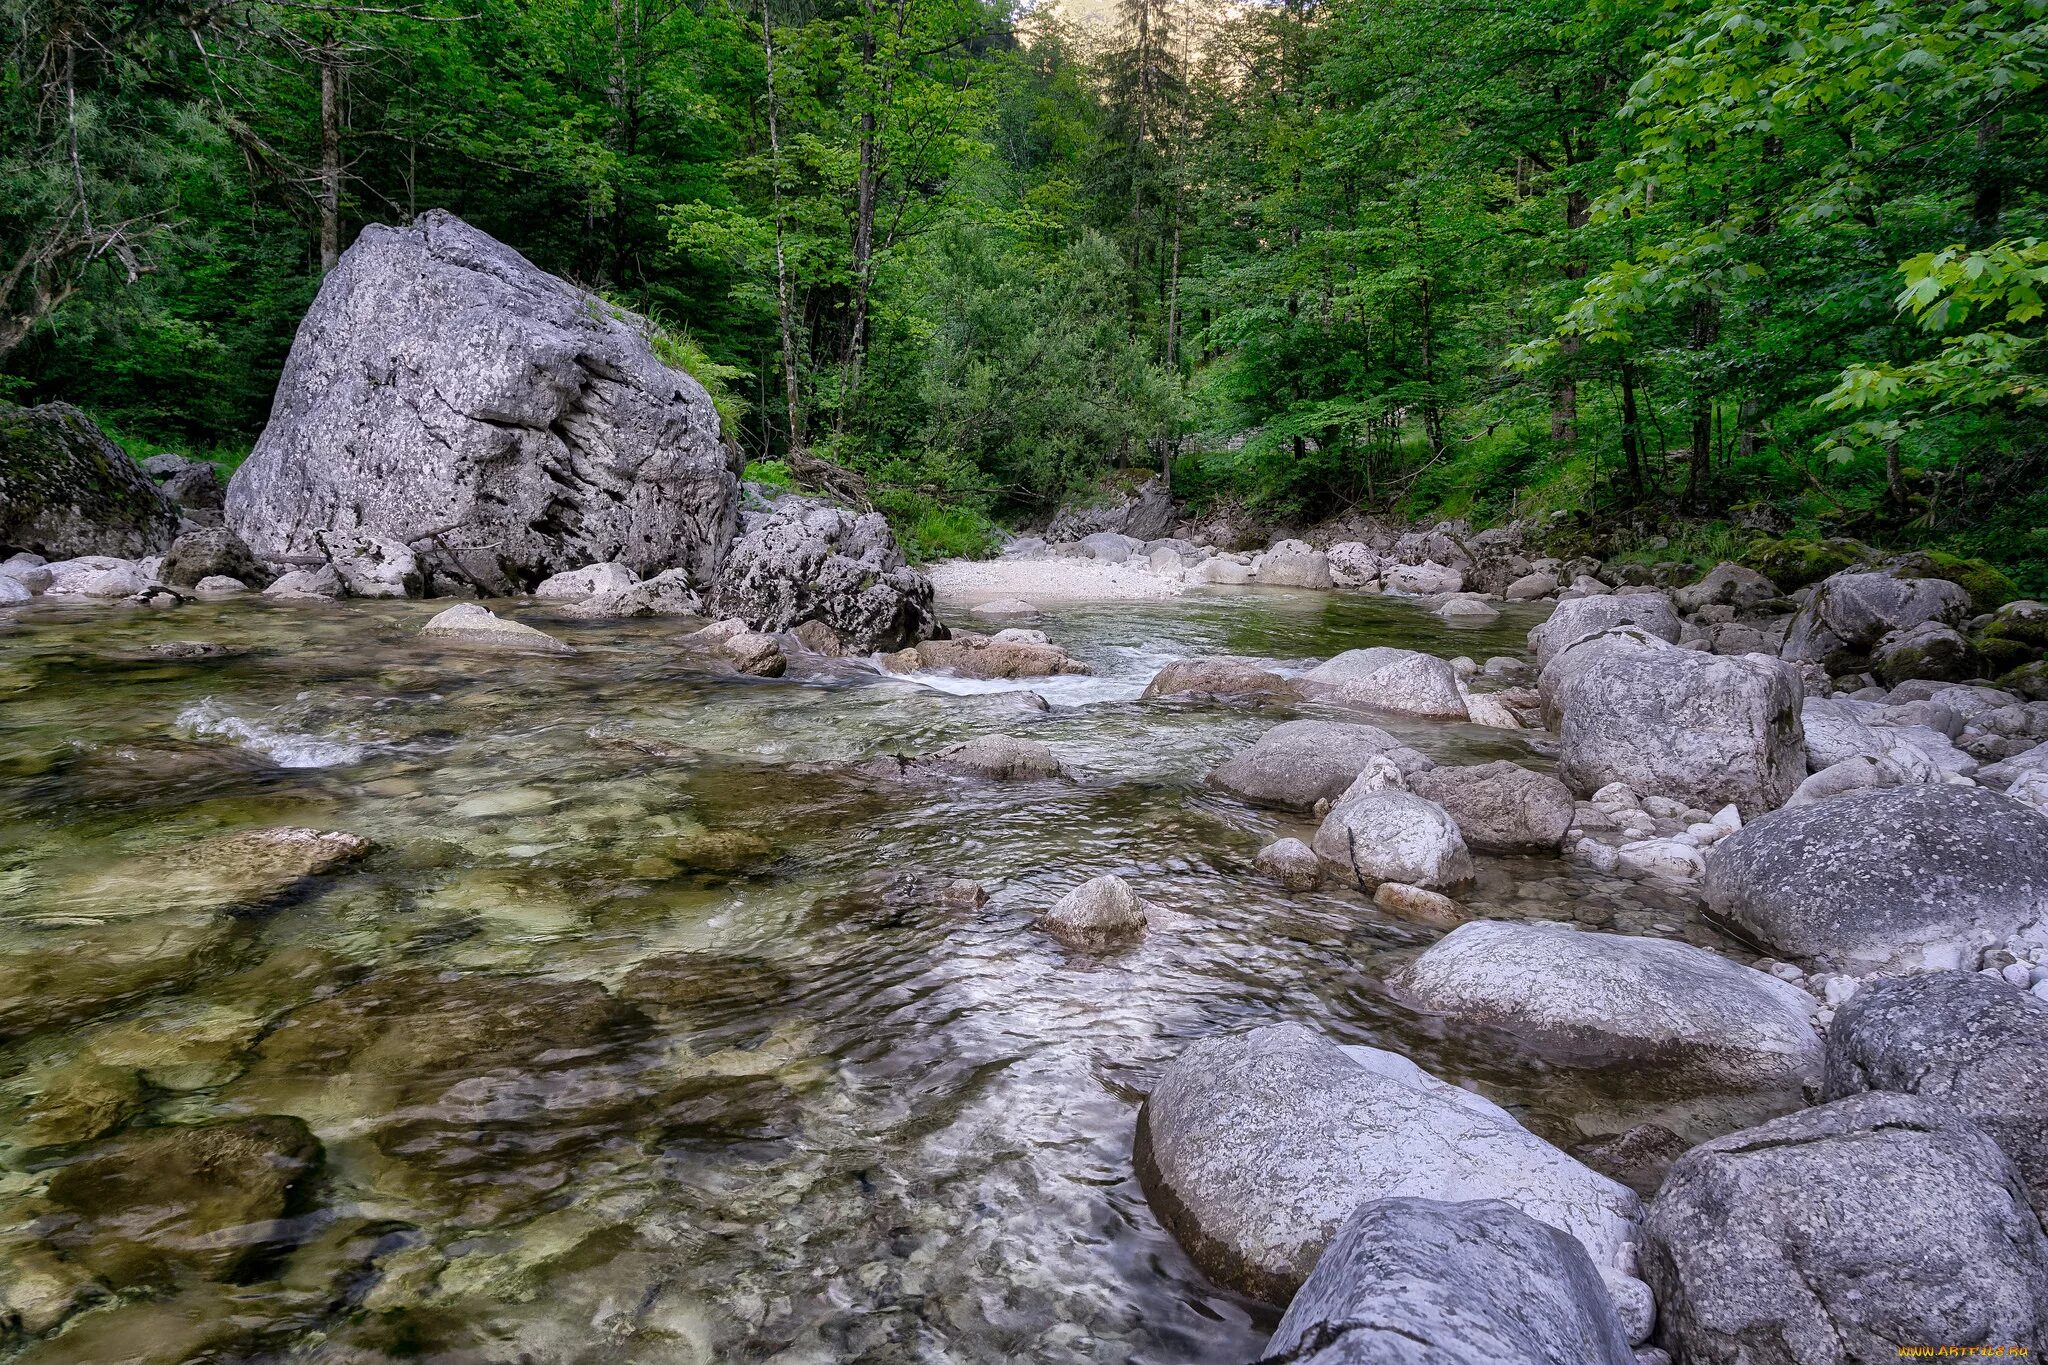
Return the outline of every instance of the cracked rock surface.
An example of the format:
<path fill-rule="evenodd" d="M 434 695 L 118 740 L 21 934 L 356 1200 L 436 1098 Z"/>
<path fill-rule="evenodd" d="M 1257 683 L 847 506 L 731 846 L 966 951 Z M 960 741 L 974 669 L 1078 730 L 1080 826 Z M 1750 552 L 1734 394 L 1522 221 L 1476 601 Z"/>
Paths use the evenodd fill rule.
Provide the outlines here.
<path fill-rule="evenodd" d="M 228 487 L 227 521 L 260 558 L 308 561 L 321 555 L 316 533 L 365 531 L 408 545 L 438 591 L 467 587 L 495 596 L 524 591 L 557 572 L 614 560 L 645 576 L 682 565 L 700 582 L 714 575 L 736 528 L 739 457 L 722 446 L 717 416 L 701 384 L 658 359 L 643 321 L 535 267 L 517 252 L 443 211 L 433 211 L 408 228 L 369 226 L 328 278 L 298 331 L 265 432 Z"/>
<path fill-rule="evenodd" d="M 1659 1305 L 1658 1344 L 1691 1365 L 1842 1365 L 1900 1359 L 1902 1346 L 2020 1346 L 2037 1353 L 2048 1343 L 2048 1247 L 2016 1168 L 1985 1133 L 1946 1105 L 1902 1094 L 1868 1093 L 1793 1114 L 1698 1146 L 1673 1167 L 1648 1217 L 1640 1264 Z"/>
<path fill-rule="evenodd" d="M 1576 1240 L 1498 1200 L 1448 1203 L 1416 1198 L 1388 1198 L 1363 1203 L 1345 1223 L 1284 1315 L 1259 1365 L 1441 1365 L 1445 1362 L 1485 1362 L 1489 1365 L 1628 1365 L 1633 1354 L 1598 1272 Z"/>
<path fill-rule="evenodd" d="M 1291 1022 L 1195 1043 L 1163 1072 L 1140 1113 L 1135 1164 L 1153 1208 L 1202 1270 L 1218 1282 L 1273 1302 L 1285 1302 L 1303 1282 L 1339 1228 L 1363 1200 L 1404 1196 L 1451 1201 L 1500 1199 L 1577 1239 L 1597 1264 L 1612 1264 L 1632 1235 L 1640 1209 L 1636 1195 L 1528 1132 L 1505 1111 L 1476 1094 L 1446 1084 L 1397 1054 L 1368 1047 L 1347 1047 Z"/>

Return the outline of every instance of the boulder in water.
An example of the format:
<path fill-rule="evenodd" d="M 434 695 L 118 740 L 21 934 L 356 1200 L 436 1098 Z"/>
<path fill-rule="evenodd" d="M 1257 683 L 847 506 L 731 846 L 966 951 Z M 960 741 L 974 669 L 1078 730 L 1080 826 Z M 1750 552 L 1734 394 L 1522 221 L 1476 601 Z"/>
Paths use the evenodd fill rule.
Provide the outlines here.
<path fill-rule="evenodd" d="M 1920 964 L 1930 948 L 1976 951 L 2007 941 L 2023 928 L 2048 916 L 2048 818 L 2002 795 L 1982 788 L 1920 784 L 1856 791 L 1765 815 L 1714 845 L 1707 858 L 1705 892 L 1709 908 L 1745 937 L 1785 956 L 1861 973 Z"/>
<path fill-rule="evenodd" d="M 1042 742 L 1002 735 L 984 735 L 937 751 L 926 760 L 939 766 L 998 780 L 1025 780 L 1058 778 L 1063 769 L 1053 751 Z"/>
<path fill-rule="evenodd" d="M 1401 775 L 1390 760 L 1376 757 L 1335 803 L 1314 836 L 1312 847 L 1326 868 L 1346 883 L 1368 891 L 1387 881 L 1435 890 L 1456 890 L 1472 880 L 1474 866 L 1455 820 L 1440 806 L 1403 788 Z"/>
<path fill-rule="evenodd" d="M 738 452 L 723 445 L 717 416 L 702 385 L 657 357 L 647 322 L 538 269 L 512 249 L 438 209 L 403 228 L 368 226 L 328 277 L 298 331 L 265 432 L 227 489 L 226 519 L 260 558 L 283 559 L 316 553 L 319 532 L 368 532 L 410 547 L 423 574 L 494 596 L 523 591 L 554 573 L 601 561 L 621 561 L 644 575 L 679 565 L 708 580 L 732 539 L 738 500 Z"/>
<path fill-rule="evenodd" d="M 145 1128 L 124 1134 L 53 1174 L 49 1199 L 58 1211 L 48 1239 L 119 1289 L 173 1287 L 183 1271 L 226 1281 L 253 1258 L 277 1252 L 302 1232 L 287 1221 L 302 1188 L 321 1166 L 322 1148 L 302 1121 L 293 1117 L 270 1115 L 216 1123 Z"/>
<path fill-rule="evenodd" d="M 171 546 L 160 573 L 161 581 L 173 587 L 196 587 L 205 579 L 215 577 L 233 578 L 246 586 L 263 587 L 272 577 L 259 566 L 248 548 L 233 532 L 223 526 L 188 532 L 178 537 Z"/>
<path fill-rule="evenodd" d="M 434 616 L 420 631 L 423 636 L 460 645 L 517 653 L 565 656 L 574 654 L 575 650 L 564 642 L 519 622 L 499 617 L 482 607 L 471 603 L 460 603 Z"/>
<path fill-rule="evenodd" d="M 147 475 L 85 415 L 73 406 L 57 403 L 27 409 L 0 401 L 0 550 L 30 551 L 52 560 L 68 560 L 87 555 L 136 559 L 168 550 L 176 533 L 177 517 Z"/>
<path fill-rule="evenodd" d="M 1451 814 L 1469 848 L 1486 852 L 1556 851 L 1573 823 L 1575 805 L 1570 789 L 1555 777 L 1504 760 L 1468 767 L 1437 767 L 1406 774 L 1408 789 L 1438 804 Z"/>
<path fill-rule="evenodd" d="M 1294 1298 L 1266 1348 L 1266 1360 L 1310 1365 L 1633 1365 L 1630 1343 L 1599 1272 L 1577 1240 L 1499 1200 L 1443 1201 L 1417 1198 L 1384 1198 L 1363 1202 L 1343 1224 Z"/>
<path fill-rule="evenodd" d="M 1673 1166 L 1645 1222 L 1640 1264 L 1659 1304 L 1658 1342 L 1680 1360 L 1731 1365 L 1790 1365 L 1890 1361 L 1927 1347 L 2048 1348 L 2048 1246 L 2014 1166 L 1982 1131 L 1948 1106 L 1907 1095 L 1870 1093 L 1791 1114 L 1699 1145 Z"/>
<path fill-rule="evenodd" d="M 2048 1001 L 2005 981 L 1973 972 L 1937 971 L 1870 980 L 1837 1010 L 1826 1037 L 1825 1100 L 1876 1090 L 1912 1094 L 1951 1105 L 1982 1129 L 2012 1159 L 2029 1188 L 2037 1213 L 2048 1209 L 2048 1047 Z"/>
<path fill-rule="evenodd" d="M 1336 801 L 1377 757 L 1388 758 L 1405 775 L 1430 767 L 1431 761 L 1383 729 L 1371 725 L 1313 720 L 1288 721 L 1265 732 L 1251 747 L 1212 771 L 1205 780 L 1211 786 L 1250 803 L 1304 812 L 1312 811 L 1320 801 Z"/>
<path fill-rule="evenodd" d="M 1047 912 L 1042 923 L 1047 932 L 1071 948 L 1096 951 L 1127 944 L 1143 936 L 1147 922 L 1144 903 L 1126 882 L 1112 874 L 1092 879 L 1062 896 Z"/>
<path fill-rule="evenodd" d="M 1623 1063 L 1640 1066 L 1648 1084 L 1721 1092 L 1801 1092 L 1819 1087 L 1823 1045 L 1811 1022 L 1812 998 L 1796 986 L 1691 945 L 1666 940 L 1589 932 L 1553 924 L 1474 921 L 1452 931 L 1392 980 L 1427 1009 L 1498 1028 L 1509 1035 L 1580 1064 Z"/>
<path fill-rule="evenodd" d="M 1136 1169 L 1155 1212 L 1206 1275 L 1234 1289 L 1279 1304 L 1295 1293 L 1346 1219 L 1366 1200 L 1396 1197 L 1454 1200 L 1498 1198 L 1580 1241 L 1596 1266 L 1610 1266 L 1631 1237 L 1640 1208 L 1635 1195 L 1532 1135 L 1503 1110 L 1474 1093 L 1446 1084 L 1397 1054 L 1367 1047 L 1345 1047 L 1291 1022 L 1195 1043 L 1164 1070 L 1140 1112 L 1136 1148 Z"/>
<path fill-rule="evenodd" d="M 746 513 L 743 527 L 709 593 L 709 605 L 718 616 L 741 618 L 758 631 L 785 631 L 811 620 L 822 621 L 852 648 L 862 652 L 901 649 L 932 637 L 938 630 L 930 579 L 908 565 L 880 513 L 857 514 L 811 499 L 784 496 L 770 511 Z"/>
<path fill-rule="evenodd" d="M 1153 676 L 1142 694 L 1143 698 L 1183 698 L 1197 700 L 1250 700 L 1264 698 L 1292 698 L 1300 694 L 1300 685 L 1294 680 L 1245 660 L 1229 658 L 1191 658 L 1172 661 Z"/>
<path fill-rule="evenodd" d="M 1373 647 L 1347 651 L 1306 672 L 1301 681 L 1308 692 L 1383 711 L 1434 719 L 1466 720 L 1469 714 L 1455 672 L 1447 661 L 1421 652 L 1391 647 Z"/>
<path fill-rule="evenodd" d="M 1796 670 L 1781 661 L 1760 656 L 1725 658 L 1677 648 L 1600 649 L 1573 674 L 1557 698 L 1562 715 L 1559 774 L 1581 796 L 1618 781 L 1640 792 L 1676 798 L 1709 811 L 1731 803 L 1748 817 L 1781 807 L 1806 775 L 1806 755 L 1800 721 L 1803 690 Z"/>

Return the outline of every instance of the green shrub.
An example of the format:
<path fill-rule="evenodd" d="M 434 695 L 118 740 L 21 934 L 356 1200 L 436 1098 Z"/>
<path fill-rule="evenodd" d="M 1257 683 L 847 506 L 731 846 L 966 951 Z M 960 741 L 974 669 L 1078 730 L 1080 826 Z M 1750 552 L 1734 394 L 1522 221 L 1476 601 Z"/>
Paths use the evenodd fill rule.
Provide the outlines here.
<path fill-rule="evenodd" d="M 751 461 L 746 464 L 742 477 L 746 481 L 781 489 L 795 489 L 795 482 L 787 463 L 781 460 Z"/>
<path fill-rule="evenodd" d="M 993 552 L 997 543 L 997 530 L 987 517 L 974 509 L 962 507 L 927 507 L 906 524 L 897 522 L 899 542 L 914 564 L 952 558 L 985 558 Z"/>

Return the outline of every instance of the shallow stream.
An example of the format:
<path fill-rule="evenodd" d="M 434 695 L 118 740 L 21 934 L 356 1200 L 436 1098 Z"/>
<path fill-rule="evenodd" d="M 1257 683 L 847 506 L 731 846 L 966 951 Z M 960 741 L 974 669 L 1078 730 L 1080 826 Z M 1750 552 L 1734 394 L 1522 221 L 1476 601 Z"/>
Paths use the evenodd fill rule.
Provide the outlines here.
<path fill-rule="evenodd" d="M 677 622 L 576 622 L 504 607 L 576 645 L 570 660 L 461 653 L 416 635 L 435 604 L 194 605 L 169 613 L 35 609 L 0 631 L 0 1006 L 14 1022 L 0 1065 L 0 1250 L 87 1268 L 113 1291 L 54 1335 L 5 1347 L 28 1361 L 207 1360 L 644 1362 L 1245 1362 L 1258 1354 L 1274 1315 L 1205 1283 L 1150 1213 L 1130 1169 L 1136 1108 L 1157 1069 L 1195 1038 L 1283 1018 L 1395 1050 L 1506 1105 L 1539 1133 L 1567 1146 L 1650 1113 L 1637 1081 L 1418 1017 L 1377 983 L 1442 932 L 1389 917 L 1351 893 L 1287 894 L 1251 868 L 1261 843 L 1310 826 L 1206 792 L 1201 775 L 1270 725 L 1308 711 L 1137 701 L 1145 680 L 1168 658 L 1224 652 L 1299 664 L 1374 643 L 1475 656 L 1520 652 L 1527 616 L 1460 631 L 1403 602 L 1341 594 L 1221 590 L 1171 601 L 1071 606 L 1034 621 L 1098 674 L 1015 685 L 886 677 L 862 661 L 816 661 L 781 680 L 743 679 L 676 648 Z M 52 1177 L 127 1131 L 256 1115 L 297 1115 L 319 1140 L 318 1170 L 295 1186 L 285 1217 L 226 1271 L 196 1255 L 113 1254 L 158 1234 L 76 1192 L 53 1212 Z M 1483 859 L 1473 914 L 1558 919 L 1721 946 L 1682 895 L 1603 877 L 1554 859 Z M 231 918 L 203 905 L 191 850 L 227 834 L 280 825 L 350 831 L 375 843 L 368 857 Z M 854 764 L 989 732 L 1029 735 L 1055 748 L 1069 781 L 878 785 Z M 1058 894 L 1104 871 L 1123 875 L 1166 913 L 1141 946 L 1103 959 L 1066 952 L 1032 925 Z M 1354 715 L 1381 723 L 1441 762 L 1549 761 L 1522 734 Z M 174 640 L 223 646 L 201 657 L 165 657 Z"/>

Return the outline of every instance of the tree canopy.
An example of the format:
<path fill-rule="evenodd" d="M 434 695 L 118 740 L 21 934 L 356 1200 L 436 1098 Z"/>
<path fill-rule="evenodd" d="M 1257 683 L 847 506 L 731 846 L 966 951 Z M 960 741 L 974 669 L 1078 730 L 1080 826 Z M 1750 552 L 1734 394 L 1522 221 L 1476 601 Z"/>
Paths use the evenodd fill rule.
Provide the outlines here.
<path fill-rule="evenodd" d="M 260 431 L 292 332 L 325 271 L 362 226 L 444 206 L 663 328 L 670 357 L 705 379 L 758 475 L 830 487 L 888 510 L 920 553 L 967 551 L 1116 471 L 1164 470 L 1191 497 L 1242 501 L 1296 522 L 1355 507 L 1497 518 L 1562 509 L 1659 530 L 1801 528 L 1982 554 L 2048 584 L 2048 394 L 2042 294 L 2048 287 L 2048 0 L 1751 0 L 1656 4 L 1643 0 L 1280 0 L 1252 5 L 1126 0 L 1103 22 L 983 0 L 0 0 L 0 397 L 78 401 L 136 449 L 236 454 Z"/>

